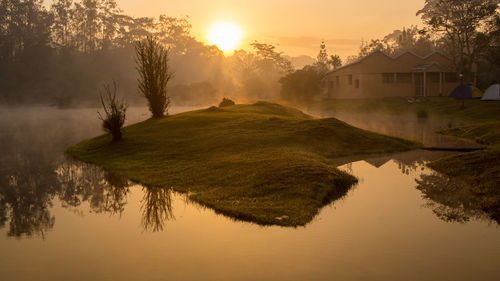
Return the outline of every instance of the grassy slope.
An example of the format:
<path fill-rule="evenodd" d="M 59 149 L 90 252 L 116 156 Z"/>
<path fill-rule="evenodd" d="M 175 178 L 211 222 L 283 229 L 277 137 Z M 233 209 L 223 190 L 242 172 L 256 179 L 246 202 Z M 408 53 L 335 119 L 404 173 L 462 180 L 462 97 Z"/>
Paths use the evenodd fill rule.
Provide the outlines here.
<path fill-rule="evenodd" d="M 231 217 L 266 224 L 276 224 L 290 226 L 303 225 L 312 220 L 320 208 L 335 199 L 342 197 L 356 181 L 354 177 L 338 170 L 332 162 L 331 158 L 356 154 L 377 153 L 408 150 L 420 146 L 413 142 L 373 133 L 352 127 L 336 119 L 314 119 L 297 110 L 270 103 L 261 102 L 251 105 L 235 105 L 223 109 L 213 108 L 179 114 L 157 120 L 152 119 L 124 128 L 124 141 L 112 144 L 106 135 L 84 141 L 68 149 L 68 153 L 84 161 L 97 164 L 107 169 L 146 185 L 168 187 L 180 192 L 189 192 L 191 199 Z"/>
<path fill-rule="evenodd" d="M 474 192 L 479 196 L 486 211 L 492 214 L 494 218 L 500 219 L 500 122 L 488 122 L 453 128 L 447 130 L 441 131 L 441 133 L 474 140 L 479 143 L 488 145 L 487 150 L 452 155 L 429 163 L 430 167 L 444 174 L 458 178 L 472 186 Z"/>
<path fill-rule="evenodd" d="M 477 99 L 465 100 L 465 109 L 461 109 L 462 101 L 447 97 L 432 97 L 428 98 L 424 101 L 415 103 L 409 103 L 406 98 L 398 98 L 368 99 L 343 99 L 324 101 L 317 104 L 313 108 L 328 112 L 335 112 L 340 113 L 347 112 L 352 113 L 356 112 L 369 113 L 405 114 L 411 112 L 415 114 L 419 112 L 426 112 L 431 116 L 439 117 L 456 121 L 473 122 L 498 121 L 498 116 L 500 116 L 500 102 L 492 101 L 482 101 Z"/>

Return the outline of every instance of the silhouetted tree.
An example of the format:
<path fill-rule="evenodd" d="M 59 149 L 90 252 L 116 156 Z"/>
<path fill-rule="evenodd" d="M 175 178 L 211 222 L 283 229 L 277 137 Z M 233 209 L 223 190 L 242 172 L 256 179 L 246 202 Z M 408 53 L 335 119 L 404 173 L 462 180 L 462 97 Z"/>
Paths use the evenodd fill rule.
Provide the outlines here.
<path fill-rule="evenodd" d="M 150 36 L 146 40 L 137 42 L 135 47 L 136 51 L 136 58 L 137 70 L 139 74 L 138 82 L 140 91 L 148 101 L 149 108 L 152 114 L 153 118 L 160 118 L 167 114 L 168 116 L 168 108 L 170 104 L 170 98 L 167 93 L 167 86 L 173 75 L 169 69 L 169 50 L 161 45 L 158 40 Z"/>
<path fill-rule="evenodd" d="M 51 11 L 54 17 L 54 20 L 52 28 L 53 35 L 53 43 L 56 47 L 61 48 L 71 48 L 71 40 L 72 34 L 71 25 L 73 16 L 72 11 L 73 0 L 58 0 L 53 3 L 51 7 Z"/>
<path fill-rule="evenodd" d="M 303 104 L 311 102 L 320 92 L 321 88 L 321 82 L 324 75 L 318 71 L 317 67 L 313 66 L 305 66 L 304 68 L 291 73 L 285 76 L 280 79 L 281 87 L 281 97 L 286 100 Z"/>
<path fill-rule="evenodd" d="M 294 70 L 291 62 L 282 56 L 282 52 L 276 52 L 275 48 L 276 47 L 270 44 L 260 43 L 258 41 L 254 41 L 256 42 L 249 44 L 256 50 L 256 54 L 263 59 L 264 64 L 271 67 L 275 67 L 280 70 L 284 73 L 289 73 Z"/>
<path fill-rule="evenodd" d="M 340 57 L 341 56 L 335 55 L 331 55 L 328 61 L 328 64 L 332 66 L 333 69 L 336 69 L 342 66 L 342 61 Z"/>
<path fill-rule="evenodd" d="M 106 84 L 103 87 L 103 92 L 100 91 L 100 97 L 104 112 L 104 116 L 98 112 L 100 120 L 102 120 L 102 126 L 104 130 L 112 135 L 114 141 L 118 141 L 122 139 L 122 134 L 121 129 L 124 124 L 126 116 L 126 111 L 127 107 L 123 101 L 119 101 L 116 96 L 117 88 L 116 82 L 113 82 L 113 88 Z"/>
<path fill-rule="evenodd" d="M 326 49 L 326 45 L 323 41 L 320 46 L 320 50 L 317 56 L 317 60 L 316 64 L 318 68 L 318 70 L 322 73 L 326 73 L 328 70 L 328 55 Z"/>
<path fill-rule="evenodd" d="M 497 13 L 499 0 L 426 0 L 424 8 L 417 12 L 427 26 L 429 31 L 441 37 L 444 42 L 444 46 L 447 53 L 453 60 L 457 71 L 461 72 L 466 75 L 471 75 L 473 64 L 478 62 L 479 55 L 488 45 L 489 38 L 485 35 L 484 30 L 485 25 L 494 18 Z"/>

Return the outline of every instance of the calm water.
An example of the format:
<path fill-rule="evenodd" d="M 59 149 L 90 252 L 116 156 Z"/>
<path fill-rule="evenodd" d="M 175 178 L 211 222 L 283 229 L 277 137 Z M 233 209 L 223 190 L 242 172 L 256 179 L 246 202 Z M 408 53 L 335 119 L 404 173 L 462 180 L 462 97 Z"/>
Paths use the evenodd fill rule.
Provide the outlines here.
<path fill-rule="evenodd" d="M 64 148 L 82 139 L 101 133 L 94 109 L 60 110 L 45 108 L 26 108 L 12 110 L 0 109 L 0 252 L 0 280 L 498 280 L 500 273 L 500 227 L 482 212 L 463 186 L 426 168 L 423 163 L 444 154 L 438 152 L 416 151 L 387 155 L 338 159 L 341 168 L 354 174 L 360 179 L 359 184 L 351 189 L 346 197 L 329 205 L 307 226 L 298 228 L 264 227 L 249 223 L 234 221 L 190 202 L 184 196 L 165 189 L 148 189 L 118 178 L 96 167 L 64 158 Z M 145 109 L 132 108 L 129 123 L 148 118 Z"/>

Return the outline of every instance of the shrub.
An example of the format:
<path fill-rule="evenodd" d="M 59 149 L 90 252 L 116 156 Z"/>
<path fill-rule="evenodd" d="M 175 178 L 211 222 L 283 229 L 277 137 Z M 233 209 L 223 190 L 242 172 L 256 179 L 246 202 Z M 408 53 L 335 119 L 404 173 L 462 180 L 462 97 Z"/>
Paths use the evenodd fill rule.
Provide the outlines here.
<path fill-rule="evenodd" d="M 225 107 L 235 105 L 235 102 L 230 99 L 224 97 L 222 101 L 220 102 L 219 107 Z"/>
<path fill-rule="evenodd" d="M 148 37 L 146 40 L 137 42 L 135 46 L 136 54 L 136 68 L 139 74 L 138 82 L 140 91 L 148 101 L 149 108 L 152 114 L 153 118 L 160 118 L 167 114 L 168 116 L 168 108 L 170 104 L 170 98 L 167 93 L 167 87 L 168 83 L 173 76 L 169 69 L 168 63 L 169 59 L 169 50 L 161 45 L 158 40 L 152 37 Z"/>
<path fill-rule="evenodd" d="M 99 119 L 102 120 L 102 126 L 104 130 L 112 135 L 114 141 L 118 141 L 122 139 L 122 135 L 121 130 L 125 122 L 127 106 L 121 101 L 117 100 L 116 93 L 118 88 L 116 82 L 113 82 L 113 88 L 106 84 L 103 87 L 103 91 L 100 90 L 100 97 L 104 112 L 104 117 L 98 110 Z"/>

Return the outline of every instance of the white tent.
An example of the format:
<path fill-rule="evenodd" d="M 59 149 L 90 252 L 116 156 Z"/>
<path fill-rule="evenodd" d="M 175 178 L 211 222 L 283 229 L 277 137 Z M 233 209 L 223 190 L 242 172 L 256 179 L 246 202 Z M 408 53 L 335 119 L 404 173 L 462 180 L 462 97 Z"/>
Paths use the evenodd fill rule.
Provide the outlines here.
<path fill-rule="evenodd" d="M 500 84 L 494 84 L 487 89 L 483 95 L 482 100 L 500 100 Z"/>

